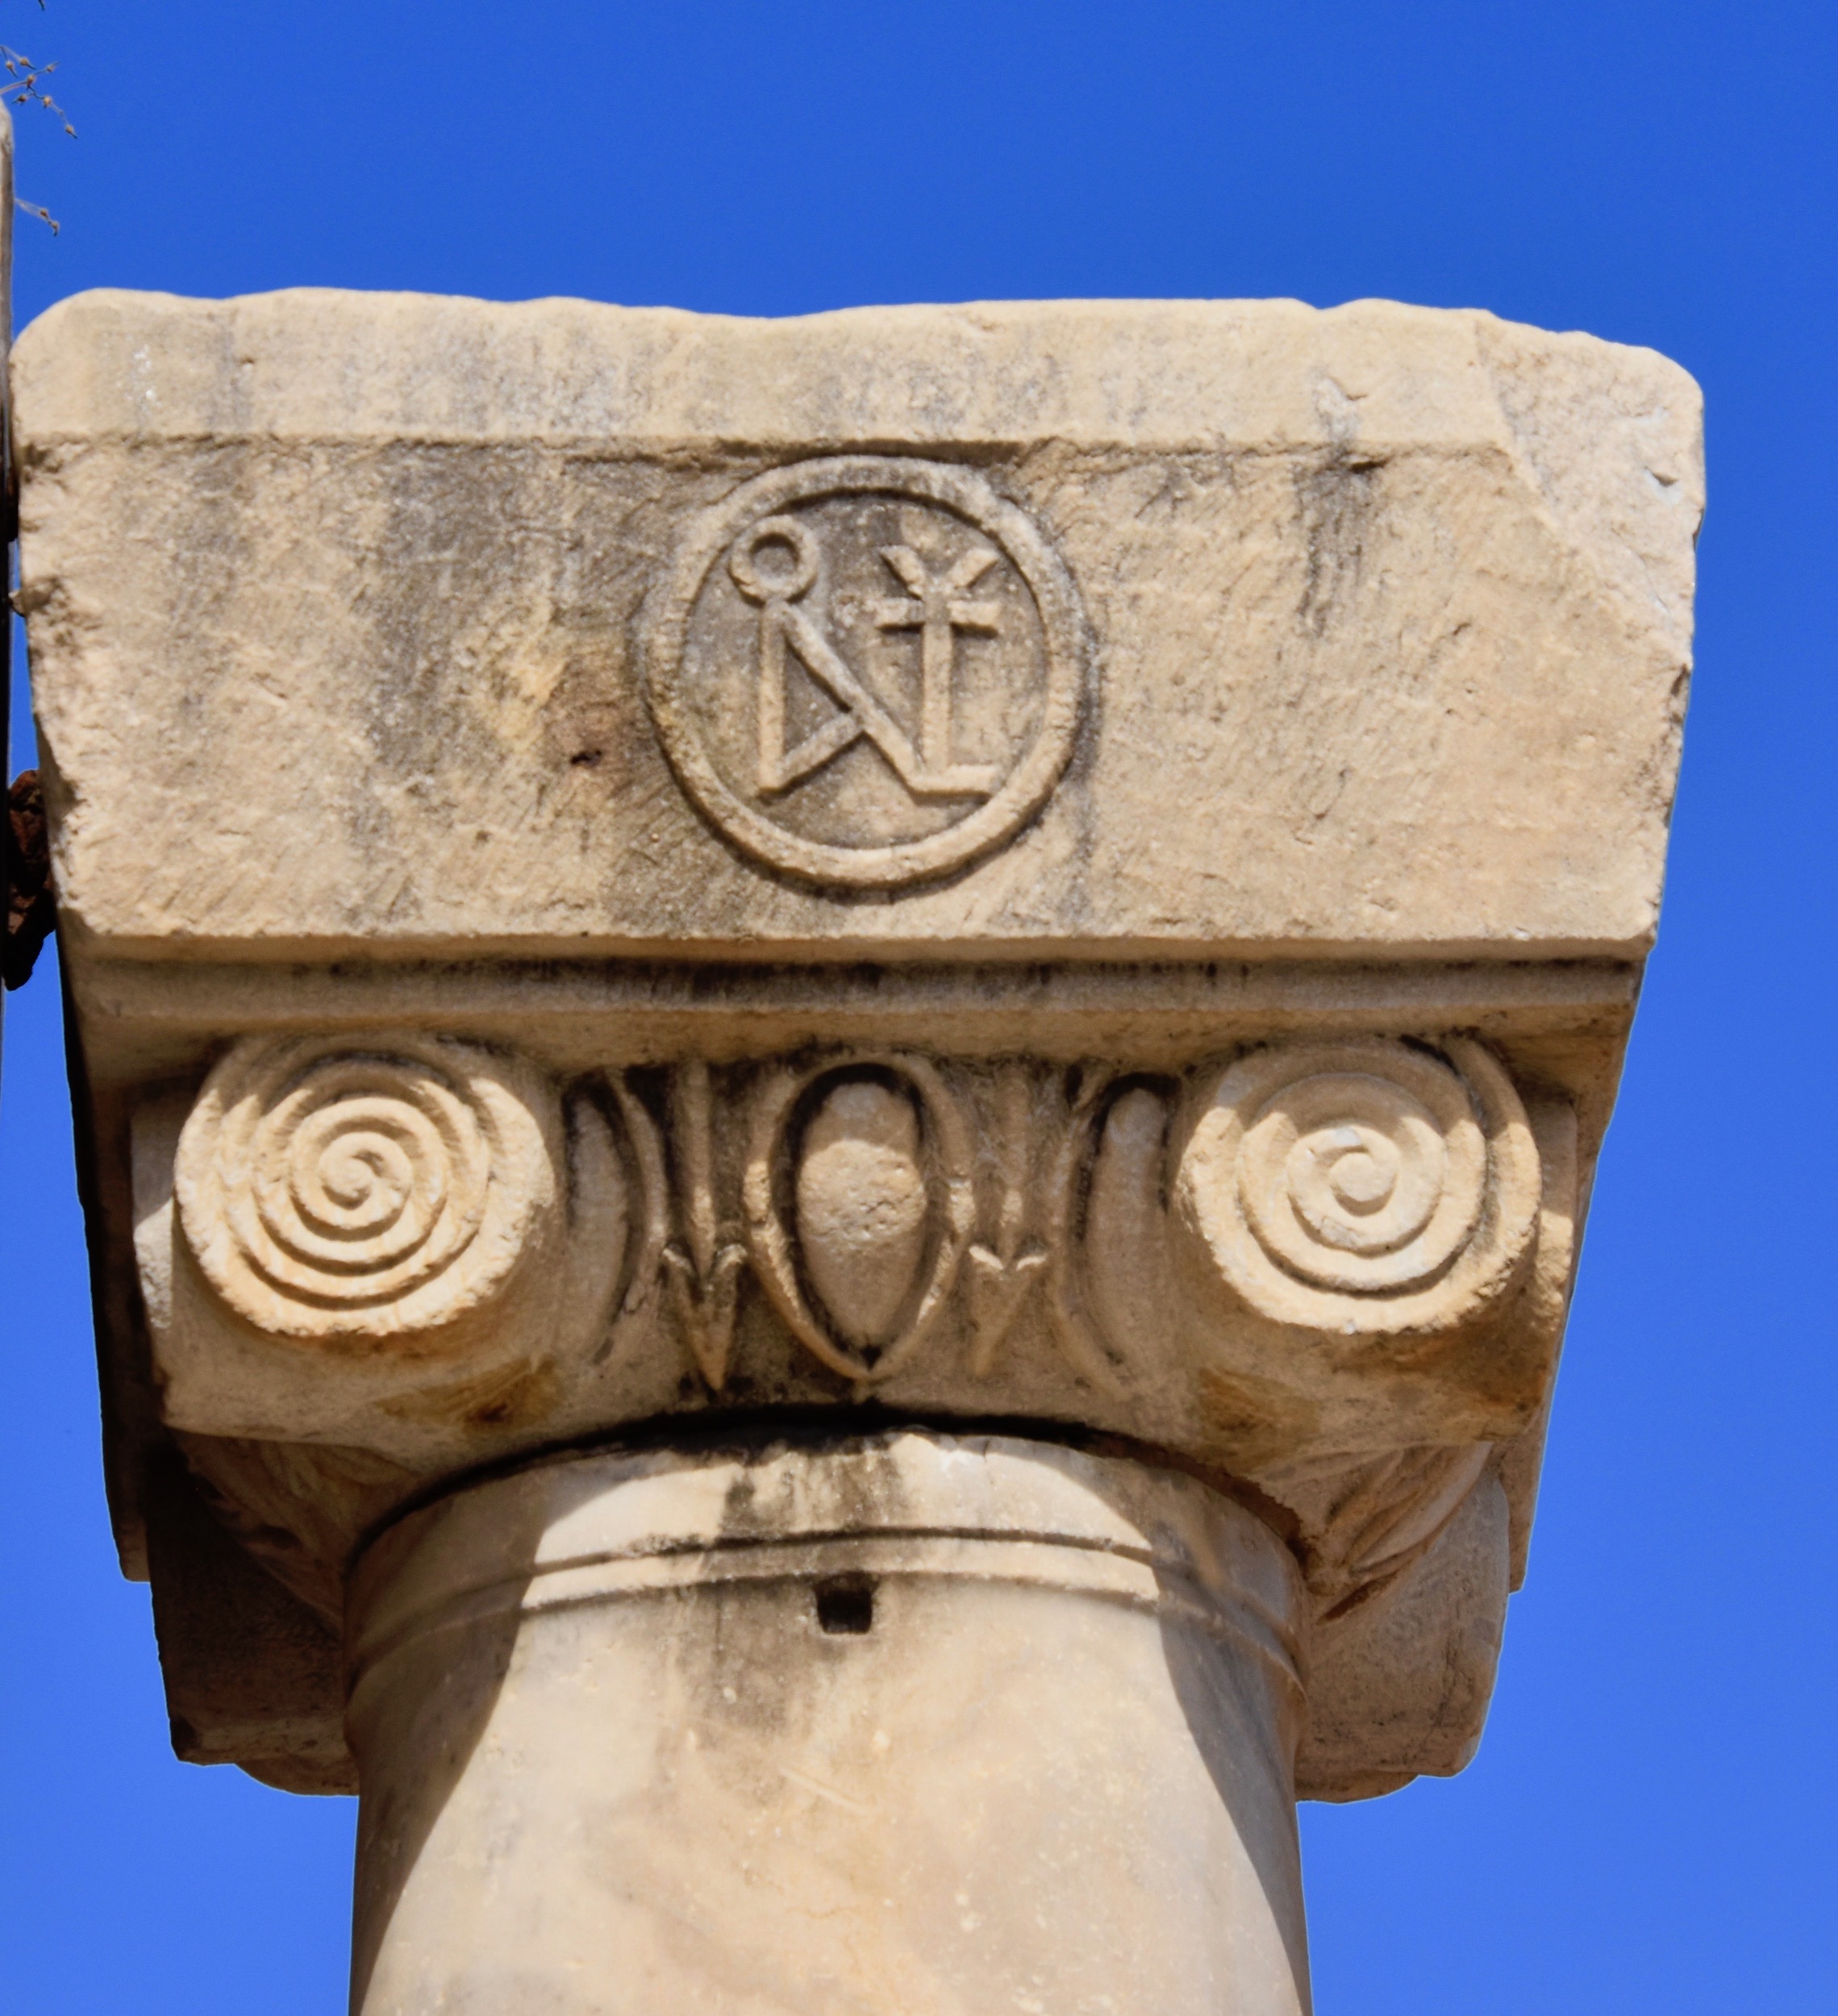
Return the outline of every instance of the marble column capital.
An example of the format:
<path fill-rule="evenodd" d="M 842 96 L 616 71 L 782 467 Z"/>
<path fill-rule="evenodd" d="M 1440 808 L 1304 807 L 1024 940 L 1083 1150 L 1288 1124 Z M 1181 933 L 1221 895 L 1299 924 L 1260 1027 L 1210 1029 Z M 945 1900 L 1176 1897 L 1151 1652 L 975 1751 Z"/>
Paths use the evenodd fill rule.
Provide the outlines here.
<path fill-rule="evenodd" d="M 377 1533 L 461 1481 L 567 1451 L 735 1435 L 998 1431 L 1189 1472 L 1257 1515 L 1288 1549 L 1307 1595 L 1311 1674 L 1302 1789 L 1352 1797 L 1465 1762 L 1485 1715 L 1507 1593 L 1522 1574 L 1578 1236 L 1657 914 L 1689 656 L 1691 546 L 1701 497 L 1695 387 L 1652 353 L 1395 304 L 1022 304 L 860 312 L 778 324 L 599 307 L 301 293 L 218 303 L 99 292 L 54 309 L 15 352 L 23 572 L 81 1106 L 111 1502 L 125 1566 L 151 1577 L 181 1746 L 298 1786 L 348 1785 L 339 1648 L 352 1562 Z"/>

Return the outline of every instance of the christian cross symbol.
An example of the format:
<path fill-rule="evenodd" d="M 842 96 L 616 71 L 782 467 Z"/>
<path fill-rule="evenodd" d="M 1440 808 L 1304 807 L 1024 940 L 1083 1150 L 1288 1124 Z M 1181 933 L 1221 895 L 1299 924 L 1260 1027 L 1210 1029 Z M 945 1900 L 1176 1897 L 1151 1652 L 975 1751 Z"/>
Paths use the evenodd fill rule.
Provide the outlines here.
<path fill-rule="evenodd" d="M 763 519 L 737 543 L 729 557 L 729 572 L 743 596 L 760 606 L 757 789 L 761 796 L 782 794 L 862 738 L 872 743 L 914 797 L 990 796 L 999 779 L 996 765 L 955 763 L 952 749 L 956 639 L 960 634 L 997 635 L 1000 613 L 994 602 L 968 599 L 969 592 L 998 556 L 986 547 L 973 547 L 940 576 L 932 574 L 920 555 L 906 544 L 881 548 L 881 556 L 907 593 L 873 603 L 873 619 L 882 631 L 917 631 L 920 644 L 920 721 L 918 747 L 851 670 L 799 602 L 816 580 L 819 558 L 815 539 L 803 525 L 786 516 Z M 786 678 L 788 652 L 843 710 L 788 750 L 786 744 Z M 761 563 L 773 548 L 781 548 L 790 562 L 766 568 Z"/>

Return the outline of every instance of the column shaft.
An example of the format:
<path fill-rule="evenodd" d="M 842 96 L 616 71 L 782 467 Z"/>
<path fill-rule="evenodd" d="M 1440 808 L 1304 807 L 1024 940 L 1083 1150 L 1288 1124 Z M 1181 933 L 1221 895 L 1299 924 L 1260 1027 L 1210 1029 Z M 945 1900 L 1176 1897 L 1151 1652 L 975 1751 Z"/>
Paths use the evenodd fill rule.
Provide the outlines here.
<path fill-rule="evenodd" d="M 979 2015 L 999 2010 L 1169 2016 L 1302 2016 L 1309 2001 L 1293 1800 L 1302 1589 L 1286 1548 L 1254 1516 L 1188 1477 L 1029 1442 L 904 1433 L 852 1443 L 580 1456 L 479 1485 L 411 1517 L 373 1547 L 357 1578 L 350 1733 L 363 1781 L 353 2007 L 362 2016 L 677 2016 Z"/>

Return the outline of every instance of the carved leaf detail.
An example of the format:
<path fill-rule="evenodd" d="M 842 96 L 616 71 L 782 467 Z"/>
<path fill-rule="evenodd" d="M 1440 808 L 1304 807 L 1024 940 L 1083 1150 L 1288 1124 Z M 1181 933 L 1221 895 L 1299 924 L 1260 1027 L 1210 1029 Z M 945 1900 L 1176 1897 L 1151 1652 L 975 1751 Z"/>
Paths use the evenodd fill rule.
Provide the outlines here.
<path fill-rule="evenodd" d="M 1082 1264 L 1085 1255 L 1089 1181 L 1115 1073 L 1099 1068 L 1086 1072 L 1069 1099 L 1048 1183 L 1048 1245 L 1051 1289 L 1048 1306 L 1053 1334 L 1066 1360 L 1080 1375 L 1108 1395 L 1119 1395 L 1126 1389 L 1121 1363 L 1095 1318 L 1086 1269 Z"/>
<path fill-rule="evenodd" d="M 1033 1130 L 1033 1085 L 1026 1062 L 1016 1060 L 1002 1068 L 987 1147 L 998 1184 L 993 1243 L 979 1241 L 970 1247 L 965 1293 L 971 1331 L 970 1367 L 973 1377 L 988 1377 L 1027 1297 L 1033 1281 L 1046 1268 L 1048 1256 L 1044 1246 L 1025 1240 Z"/>
<path fill-rule="evenodd" d="M 973 1332 L 972 1370 L 976 1376 L 986 1376 L 993 1368 L 998 1350 L 1012 1328 L 1033 1283 L 1048 1263 L 1046 1252 L 1036 1246 L 1005 1257 L 980 1243 L 969 1247 L 966 1293 Z"/>
<path fill-rule="evenodd" d="M 699 1059 L 685 1064 L 677 1075 L 673 1103 L 673 1130 L 678 1171 L 682 1238 L 661 1248 L 661 1260 L 668 1270 L 675 1312 L 698 1369 L 711 1389 L 719 1393 L 725 1385 L 733 1337 L 740 1268 L 747 1257 L 744 1244 L 724 1237 L 715 1173 L 714 1107 L 708 1065 Z"/>
<path fill-rule="evenodd" d="M 1441 1536 L 1467 1500 L 1486 1469 L 1493 1445 L 1481 1443 L 1410 1447 L 1359 1460 L 1323 1479 L 1331 1488 L 1310 1563 L 1310 1583 L 1325 1614 L 1332 1615 L 1374 1593 L 1413 1564 Z"/>
<path fill-rule="evenodd" d="M 705 1271 L 680 1244 L 673 1243 L 664 1250 L 663 1260 L 669 1269 L 673 1306 L 699 1370 L 713 1391 L 720 1391 L 725 1385 L 732 1342 L 740 1269 L 747 1257 L 744 1247 L 736 1244 L 724 1245 L 714 1256 Z"/>

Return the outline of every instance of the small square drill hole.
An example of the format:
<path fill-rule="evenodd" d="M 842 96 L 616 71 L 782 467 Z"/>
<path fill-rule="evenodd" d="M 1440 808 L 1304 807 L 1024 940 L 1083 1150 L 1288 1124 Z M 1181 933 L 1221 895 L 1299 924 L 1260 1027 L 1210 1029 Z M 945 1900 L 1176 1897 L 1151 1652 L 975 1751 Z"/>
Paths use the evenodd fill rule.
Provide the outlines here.
<path fill-rule="evenodd" d="M 814 1585 L 818 1623 L 825 1633 L 834 1635 L 866 1635 L 873 1630 L 874 1608 L 874 1579 L 865 1574 L 849 1574 L 825 1580 Z"/>

